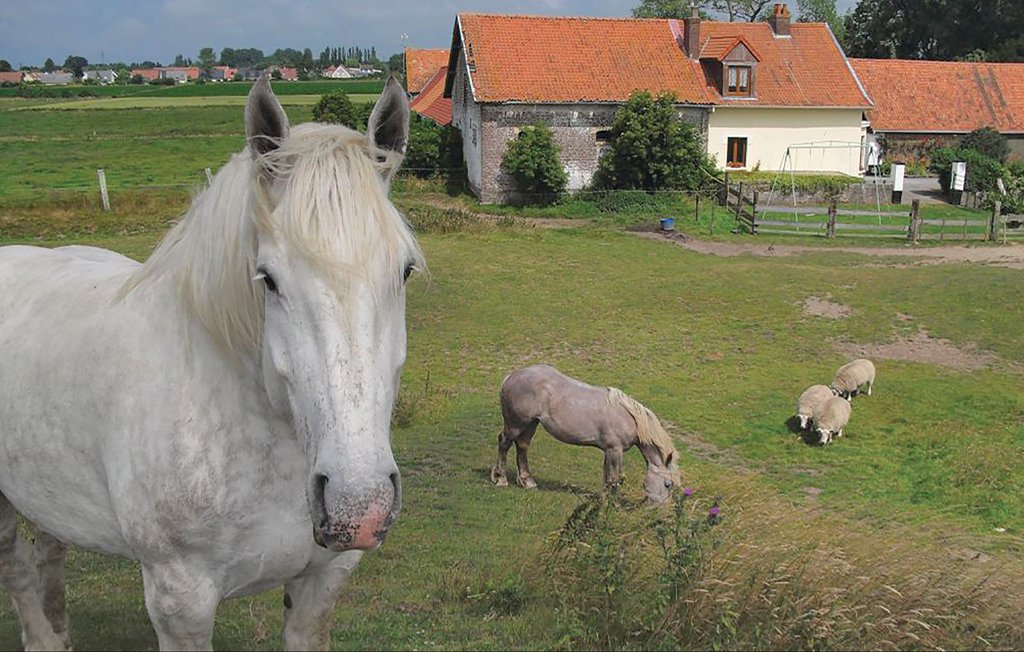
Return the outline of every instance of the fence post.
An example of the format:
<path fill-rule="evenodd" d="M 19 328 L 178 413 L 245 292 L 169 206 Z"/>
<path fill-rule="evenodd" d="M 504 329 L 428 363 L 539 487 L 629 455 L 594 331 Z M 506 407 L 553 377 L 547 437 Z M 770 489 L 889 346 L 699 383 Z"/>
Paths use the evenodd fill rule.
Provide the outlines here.
<path fill-rule="evenodd" d="M 837 210 L 837 202 L 835 198 L 831 198 L 829 201 L 828 212 L 828 218 L 826 235 L 830 240 L 835 238 Z"/>
<path fill-rule="evenodd" d="M 993 210 L 989 225 L 987 237 L 987 241 L 997 241 L 997 234 L 998 224 L 1001 213 L 1001 201 L 996 200 L 993 206 Z"/>
<path fill-rule="evenodd" d="M 738 226 L 739 224 L 743 201 L 743 182 L 740 182 L 738 188 L 738 193 L 735 214 L 737 225 Z"/>
<path fill-rule="evenodd" d="M 110 206 L 108 192 L 105 176 L 105 172 L 103 168 L 97 169 L 97 173 L 99 184 L 102 204 L 105 211 L 110 211 Z"/>
<path fill-rule="evenodd" d="M 694 211 L 695 219 L 695 223 L 699 223 L 700 194 L 699 189 L 695 194 L 695 207 Z"/>
<path fill-rule="evenodd" d="M 206 167 L 204 171 L 207 181 L 208 184 L 212 184 L 213 178 L 212 172 L 210 167 Z"/>
<path fill-rule="evenodd" d="M 915 243 L 919 240 L 920 220 L 919 212 L 920 202 L 917 198 L 912 201 L 910 216 L 910 223 L 908 231 L 908 238 L 911 242 Z"/>
<path fill-rule="evenodd" d="M 727 172 L 723 174 L 722 193 L 720 202 L 720 205 L 728 206 L 729 190 L 729 177 Z"/>

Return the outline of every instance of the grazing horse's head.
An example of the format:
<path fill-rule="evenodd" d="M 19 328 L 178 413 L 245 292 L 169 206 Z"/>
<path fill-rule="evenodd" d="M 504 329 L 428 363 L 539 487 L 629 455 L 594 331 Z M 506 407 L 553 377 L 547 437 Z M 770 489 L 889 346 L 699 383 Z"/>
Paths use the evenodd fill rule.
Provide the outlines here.
<path fill-rule="evenodd" d="M 405 282 L 412 270 L 422 265 L 422 255 L 410 230 L 386 196 L 390 178 L 402 160 L 408 135 L 409 109 L 405 92 L 391 78 L 370 116 L 366 135 L 335 125 L 309 124 L 290 129 L 285 113 L 265 79 L 253 86 L 246 108 L 246 128 L 252 163 L 252 208 L 255 255 L 251 263 L 256 294 L 262 299 L 263 320 L 259 342 L 263 382 L 273 409 L 292 422 L 308 458 L 307 496 L 315 542 L 334 551 L 377 547 L 401 509 L 400 474 L 390 447 L 390 419 L 406 354 Z"/>
<path fill-rule="evenodd" d="M 677 452 L 673 449 L 664 453 L 658 452 L 659 461 L 648 460 L 647 472 L 644 482 L 645 494 L 649 504 L 662 504 L 670 498 L 674 487 L 680 484 L 680 474 L 676 462 Z"/>

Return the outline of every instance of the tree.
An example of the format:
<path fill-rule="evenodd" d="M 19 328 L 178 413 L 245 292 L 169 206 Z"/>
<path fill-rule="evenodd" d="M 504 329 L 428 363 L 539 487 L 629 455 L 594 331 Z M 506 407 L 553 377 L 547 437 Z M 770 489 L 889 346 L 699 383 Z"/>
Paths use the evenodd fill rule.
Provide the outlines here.
<path fill-rule="evenodd" d="M 664 189 L 683 189 L 693 191 L 703 188 L 716 173 L 715 165 L 706 153 L 702 139 L 694 127 L 677 116 L 674 94 L 664 93 L 655 98 L 648 91 L 638 91 L 616 112 L 611 129 L 611 149 L 600 159 L 594 181 L 594 187 L 608 189 L 629 189 L 650 191 Z"/>
<path fill-rule="evenodd" d="M 80 78 L 82 75 L 82 70 L 88 65 L 88 61 L 84 57 L 72 55 L 69 55 L 64 62 L 63 69 L 69 72 L 72 72 L 76 78 Z"/>
<path fill-rule="evenodd" d="M 797 22 L 814 22 L 827 23 L 832 31 L 840 41 L 842 41 L 845 27 L 842 17 L 838 13 L 835 0 L 797 0 L 798 15 Z"/>
<path fill-rule="evenodd" d="M 987 157 L 1005 164 L 1010 153 L 1010 146 L 1007 138 L 999 132 L 989 127 L 982 127 L 962 136 L 960 143 L 961 148 L 974 150 Z"/>
<path fill-rule="evenodd" d="M 57 68 L 54 62 L 51 58 L 47 58 L 44 63 L 43 67 L 43 71 L 49 73 L 53 72 Z"/>
<path fill-rule="evenodd" d="M 980 51 L 987 61 L 1024 60 L 1024 41 L 1017 43 L 1024 25 L 1024 4 L 1018 0 L 988 0 L 982 3 L 975 0 L 860 0 L 854 9 L 844 17 L 845 34 L 843 45 L 848 56 L 881 58 L 900 58 L 950 60 L 970 56 L 977 58 Z"/>
<path fill-rule="evenodd" d="M 435 176 L 444 166 L 442 159 L 442 128 L 432 121 L 413 113 L 411 119 L 410 129 L 403 167 L 413 172 L 416 176 L 424 178 Z"/>
<path fill-rule="evenodd" d="M 197 62 L 202 74 L 203 78 L 209 78 L 212 69 L 217 61 L 212 47 L 205 47 L 200 49 Z"/>
<path fill-rule="evenodd" d="M 354 129 L 359 129 L 360 115 L 348 96 L 344 91 L 333 91 L 322 95 L 315 105 L 312 113 L 314 121 L 324 123 L 331 123 L 342 124 Z"/>
<path fill-rule="evenodd" d="M 692 12 L 691 5 L 697 7 L 703 19 L 709 18 L 711 12 L 723 15 L 731 22 L 739 20 L 753 22 L 759 20 L 771 0 L 641 0 L 641 4 L 632 10 L 633 16 L 637 18 L 672 18 L 681 19 L 690 17 Z"/>
<path fill-rule="evenodd" d="M 10 62 L 4 59 L 0 59 L 0 72 L 12 72 L 12 67 Z"/>
<path fill-rule="evenodd" d="M 565 190 L 568 178 L 560 160 L 559 149 L 548 126 L 540 122 L 523 128 L 518 138 L 509 142 L 502 160 L 502 168 L 513 177 L 517 190 L 524 194 L 526 203 L 549 203 Z"/>

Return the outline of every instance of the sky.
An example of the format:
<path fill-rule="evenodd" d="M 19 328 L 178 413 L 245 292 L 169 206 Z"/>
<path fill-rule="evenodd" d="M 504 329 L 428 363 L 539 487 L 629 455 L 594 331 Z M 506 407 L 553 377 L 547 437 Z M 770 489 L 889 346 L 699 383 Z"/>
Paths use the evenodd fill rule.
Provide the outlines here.
<path fill-rule="evenodd" d="M 90 63 L 154 61 L 170 65 L 178 53 L 195 60 L 201 47 L 212 47 L 218 55 L 223 48 L 258 48 L 268 55 L 278 48 L 311 49 L 315 57 L 326 47 L 375 47 L 380 59 L 402 51 L 403 46 L 441 49 L 450 45 L 454 16 L 461 11 L 527 14 L 602 16 L 628 16 L 639 0 L 341 0 L 77 0 L 0 0 L 0 56 L 17 68 L 23 65 L 41 66 L 48 57 L 60 66 L 68 55 L 84 56 Z M 853 6 L 857 0 L 837 0 L 840 14 Z"/>

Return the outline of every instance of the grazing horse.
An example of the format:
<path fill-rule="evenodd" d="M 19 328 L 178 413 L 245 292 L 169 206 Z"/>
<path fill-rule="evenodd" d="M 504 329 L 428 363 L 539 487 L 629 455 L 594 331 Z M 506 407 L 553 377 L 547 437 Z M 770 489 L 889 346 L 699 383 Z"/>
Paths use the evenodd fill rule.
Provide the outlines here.
<path fill-rule="evenodd" d="M 537 365 L 511 372 L 502 382 L 500 396 L 504 427 L 498 438 L 498 459 L 491 471 L 491 481 L 498 486 L 507 486 L 506 470 L 507 452 L 514 442 L 517 450 L 518 483 L 527 489 L 538 486 L 529 471 L 527 452 L 539 423 L 553 436 L 564 443 L 597 447 L 605 451 L 604 485 L 612 488 L 620 483 L 623 452 L 636 445 L 647 463 L 647 473 L 644 484 L 647 501 L 653 504 L 662 503 L 670 497 L 673 486 L 681 483 L 676 462 L 677 454 L 670 437 L 652 411 L 616 388 L 593 386 L 567 376 L 549 365 Z"/>
<path fill-rule="evenodd" d="M 27 649 L 61 649 L 70 645 L 62 565 L 68 544 L 139 560 L 146 606 L 161 649 L 210 649 L 218 602 L 285 585 L 284 647 L 295 650 L 327 648 L 336 597 L 365 550 L 378 547 L 401 509 L 401 484 L 390 444 L 390 418 L 406 353 L 405 279 L 423 260 L 413 234 L 387 197 L 389 182 L 405 152 L 409 115 L 407 96 L 394 79 L 388 82 L 369 119 L 367 135 L 336 125 L 308 124 L 293 128 L 265 78 L 253 86 L 244 112 L 248 147 L 226 164 L 144 264 L 98 248 L 0 247 L 0 581 L 14 600 Z M 18 512 L 36 527 L 38 569 L 17 530 Z"/>

